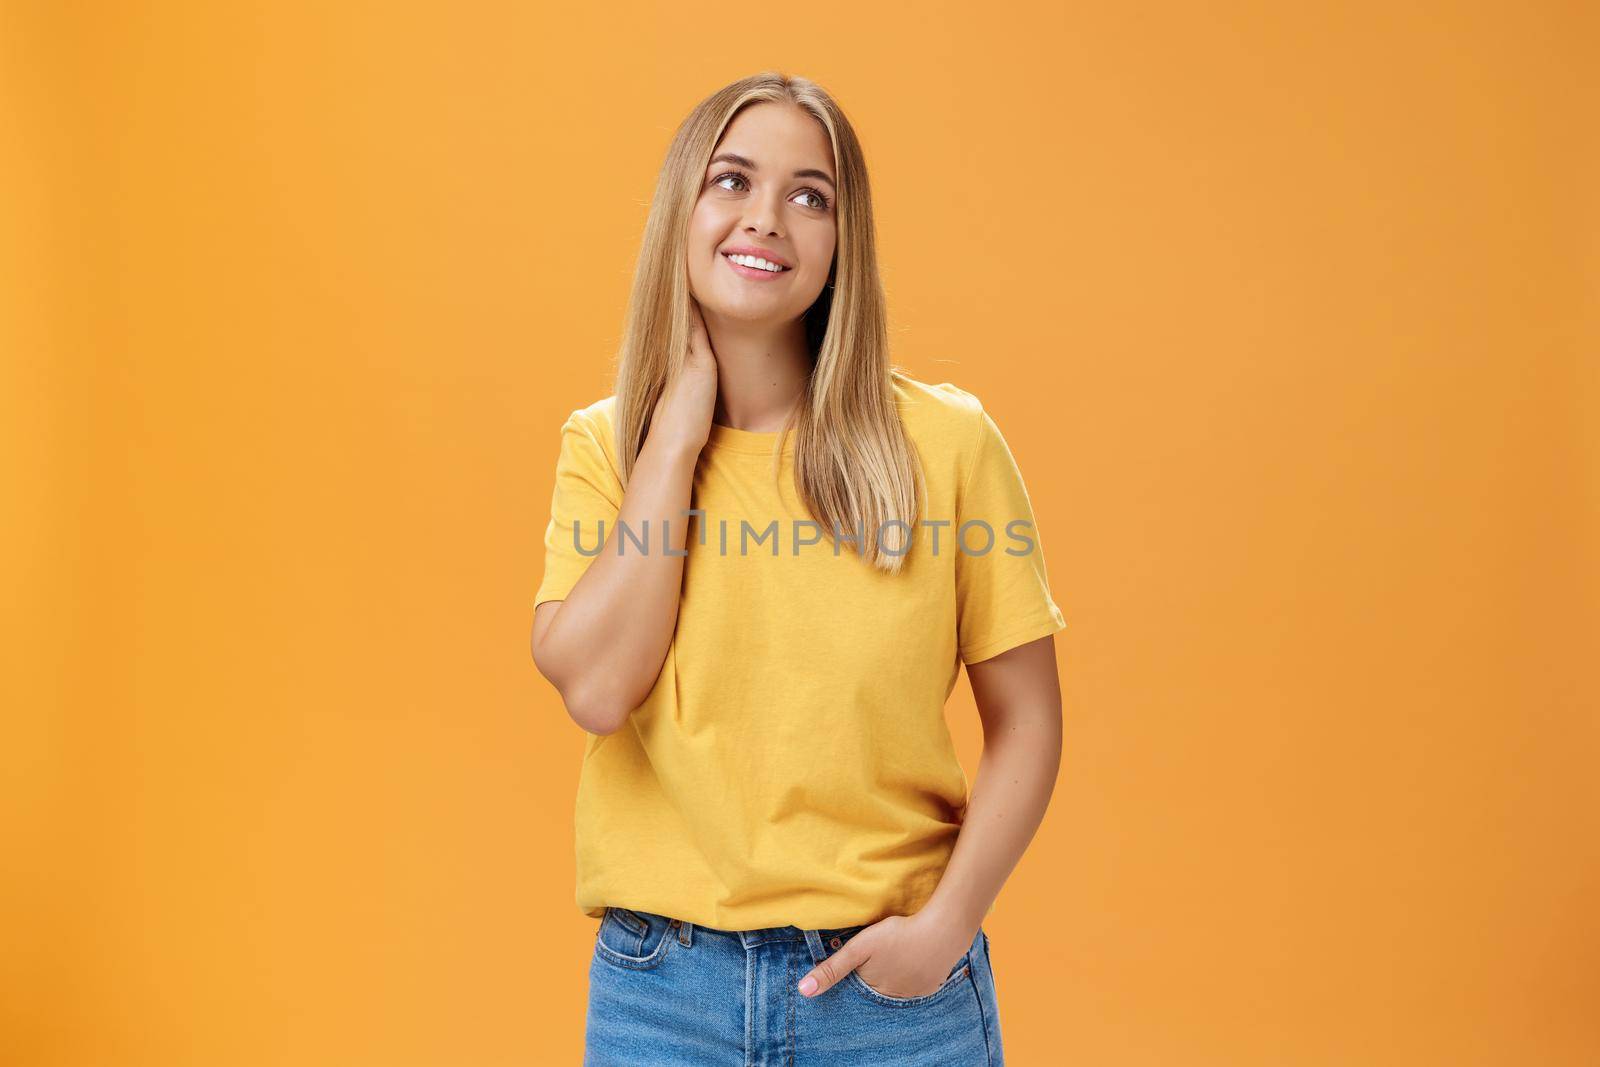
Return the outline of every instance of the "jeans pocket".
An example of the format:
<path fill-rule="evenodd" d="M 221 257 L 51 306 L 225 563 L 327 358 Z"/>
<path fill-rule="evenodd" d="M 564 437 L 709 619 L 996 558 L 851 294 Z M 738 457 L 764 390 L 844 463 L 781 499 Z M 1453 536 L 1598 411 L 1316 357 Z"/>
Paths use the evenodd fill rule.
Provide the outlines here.
<path fill-rule="evenodd" d="M 847 981 L 856 992 L 873 1002 L 881 1005 L 904 1008 L 925 1005 L 937 1000 L 960 987 L 968 976 L 972 965 L 972 953 L 970 949 L 959 959 L 938 988 L 927 994 L 910 997 L 894 996 L 875 989 L 861 976 L 858 968 L 848 972 Z"/>
<path fill-rule="evenodd" d="M 665 916 L 624 908 L 608 906 L 597 931 L 595 949 L 596 957 L 615 966 L 638 970 L 651 969 L 659 964 L 676 938 L 676 922 Z"/>

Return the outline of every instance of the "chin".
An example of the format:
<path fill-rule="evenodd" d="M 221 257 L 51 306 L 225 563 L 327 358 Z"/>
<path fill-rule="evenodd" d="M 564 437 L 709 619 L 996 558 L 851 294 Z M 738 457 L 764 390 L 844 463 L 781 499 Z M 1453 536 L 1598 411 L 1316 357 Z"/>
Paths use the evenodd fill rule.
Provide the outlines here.
<path fill-rule="evenodd" d="M 784 305 L 776 302 L 759 300 L 727 300 L 719 293 L 711 302 L 700 300 L 702 308 L 724 319 L 748 322 L 760 322 L 764 321 L 785 322 L 801 313 L 792 312 Z"/>
<path fill-rule="evenodd" d="M 788 317 L 776 308 L 755 308 L 739 305 L 711 305 L 710 309 L 721 319 L 751 323 L 758 323 L 767 321 L 778 322 L 786 321 Z"/>

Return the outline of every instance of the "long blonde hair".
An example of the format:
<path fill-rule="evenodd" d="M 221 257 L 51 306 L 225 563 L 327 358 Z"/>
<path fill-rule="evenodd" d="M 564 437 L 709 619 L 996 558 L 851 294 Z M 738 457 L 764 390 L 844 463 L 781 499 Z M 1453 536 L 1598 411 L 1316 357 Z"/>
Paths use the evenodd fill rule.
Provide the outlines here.
<path fill-rule="evenodd" d="M 829 539 L 846 530 L 861 539 L 856 548 L 871 566 L 898 575 L 909 553 L 925 490 L 920 461 L 897 412 L 892 376 L 904 372 L 889 361 L 885 296 L 879 274 L 870 191 L 863 153 L 852 127 L 830 95 L 809 80 L 768 71 L 735 81 L 700 102 L 677 129 L 660 173 L 641 244 L 617 365 L 615 432 L 624 485 L 646 438 L 655 404 L 680 367 L 690 344 L 690 295 L 686 264 L 686 234 L 708 160 L 728 124 L 746 107 L 759 102 L 790 102 L 808 111 L 828 132 L 836 162 L 837 248 L 829 282 L 805 316 L 807 342 L 815 361 L 808 384 L 774 447 L 773 470 L 776 478 L 787 433 L 794 432 L 794 475 L 797 494 Z"/>

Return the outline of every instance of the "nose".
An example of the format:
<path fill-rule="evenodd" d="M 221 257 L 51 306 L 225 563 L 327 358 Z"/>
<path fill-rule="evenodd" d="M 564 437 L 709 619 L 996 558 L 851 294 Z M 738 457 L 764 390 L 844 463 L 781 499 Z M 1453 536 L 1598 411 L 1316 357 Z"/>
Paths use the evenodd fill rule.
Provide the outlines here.
<path fill-rule="evenodd" d="M 743 222 L 745 230 L 765 235 L 781 236 L 781 213 L 773 198 L 781 194 L 775 193 L 764 196 L 756 196 L 750 198 Z"/>

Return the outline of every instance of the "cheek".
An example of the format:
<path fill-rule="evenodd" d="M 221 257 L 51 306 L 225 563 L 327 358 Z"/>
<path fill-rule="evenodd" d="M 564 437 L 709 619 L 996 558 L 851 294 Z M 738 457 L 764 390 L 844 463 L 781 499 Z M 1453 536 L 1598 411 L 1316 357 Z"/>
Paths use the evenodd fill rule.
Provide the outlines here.
<path fill-rule="evenodd" d="M 836 243 L 831 234 L 821 237 L 808 245 L 804 252 L 808 264 L 825 277 L 829 273 L 836 251 Z"/>
<path fill-rule="evenodd" d="M 712 253 L 717 246 L 710 228 L 704 224 L 703 220 L 698 220 L 691 224 L 688 234 L 687 250 L 690 257 L 696 259 L 703 259 Z"/>
<path fill-rule="evenodd" d="M 697 251 L 710 252 L 720 245 L 730 228 L 731 222 L 724 211 L 719 211 L 714 201 L 701 200 L 696 206 L 690 218 L 688 230 L 690 243 Z"/>
<path fill-rule="evenodd" d="M 691 277 L 704 283 L 711 278 L 717 249 L 722 242 L 714 221 L 697 214 L 691 221 L 686 237 L 685 260 Z"/>

